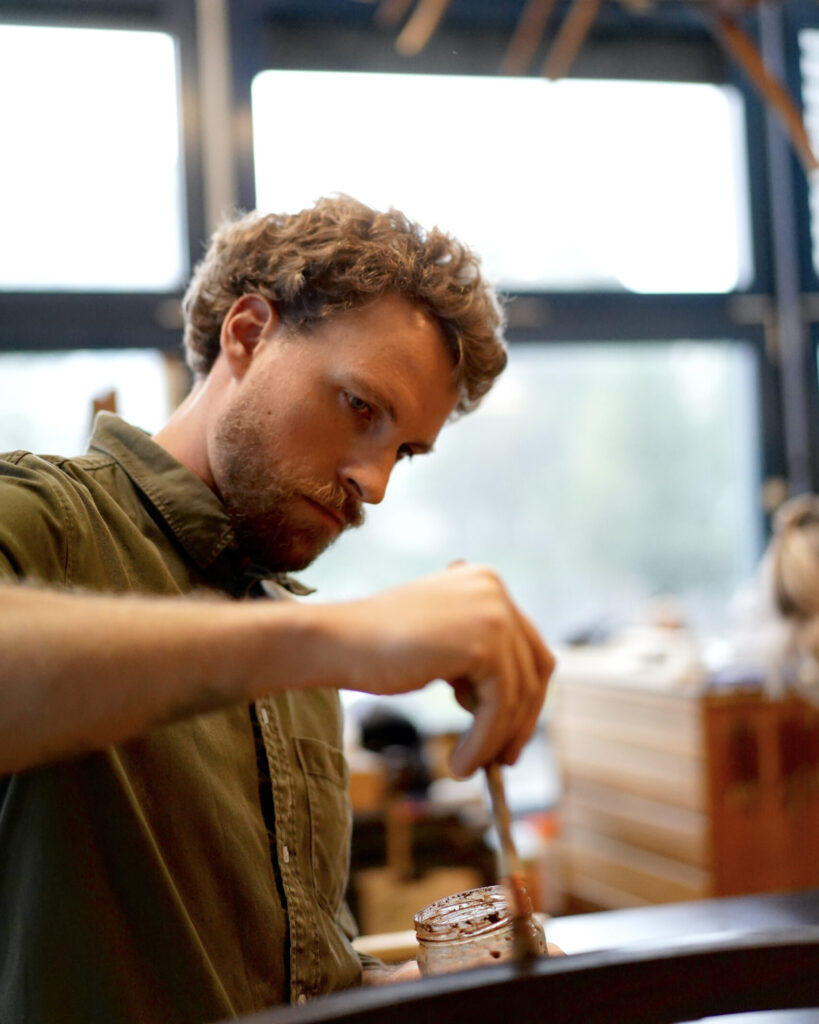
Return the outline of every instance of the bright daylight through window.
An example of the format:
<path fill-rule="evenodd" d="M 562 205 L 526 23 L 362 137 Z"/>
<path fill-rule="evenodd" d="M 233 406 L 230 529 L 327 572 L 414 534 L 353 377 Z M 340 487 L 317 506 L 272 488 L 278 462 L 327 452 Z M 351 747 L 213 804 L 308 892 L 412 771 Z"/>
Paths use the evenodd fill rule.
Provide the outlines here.
<path fill-rule="evenodd" d="M 94 399 L 113 391 L 116 395 L 117 411 L 128 420 L 148 431 L 158 431 L 172 410 L 166 361 L 160 352 L 140 350 L 100 350 L 57 353 L 0 353 L 0 451 L 27 450 L 74 455 L 85 451 L 91 430 L 91 415 Z"/>
<path fill-rule="evenodd" d="M 751 574 L 761 542 L 753 510 L 758 477 L 754 361 L 750 350 L 725 344 L 678 342 L 635 345 L 513 345 L 508 369 L 477 412 L 443 428 L 433 454 L 396 467 L 385 503 L 368 510 L 368 523 L 323 555 L 303 577 L 320 588 L 319 598 L 356 596 L 444 566 L 454 556 L 496 565 L 529 613 L 555 641 L 594 627 L 622 626 L 653 596 L 675 594 L 694 624 L 706 629 L 723 619 L 734 590 Z"/>
<path fill-rule="evenodd" d="M 742 104 L 733 88 L 706 84 L 569 80 L 286 71 L 264 71 L 254 79 L 252 94 L 257 206 L 274 211 L 300 210 L 328 191 L 344 191 L 376 207 L 395 205 L 426 225 L 441 224 L 481 252 L 489 275 L 510 290 L 568 289 L 625 290 L 636 292 L 728 292 L 749 282 L 751 271 Z M 352 110 L 367 110 L 367 119 L 346 116 Z"/>
<path fill-rule="evenodd" d="M 0 138 L 14 141 L 0 165 L 0 219 L 4 239 L 0 251 L 0 289 L 167 291 L 181 286 L 186 273 L 176 48 L 172 37 L 158 32 L 0 25 L 0 93 L 7 101 L 0 104 Z"/>

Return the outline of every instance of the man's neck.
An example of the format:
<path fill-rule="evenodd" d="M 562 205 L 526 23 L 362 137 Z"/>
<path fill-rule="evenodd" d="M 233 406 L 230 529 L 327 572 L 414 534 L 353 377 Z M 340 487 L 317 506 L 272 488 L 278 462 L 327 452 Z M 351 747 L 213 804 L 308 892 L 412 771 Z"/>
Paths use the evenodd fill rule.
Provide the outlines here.
<path fill-rule="evenodd" d="M 194 385 L 193 389 L 173 413 L 165 425 L 153 436 L 153 440 L 201 479 L 213 490 L 214 484 L 208 453 L 208 425 L 210 416 L 214 381 L 208 376 Z"/>

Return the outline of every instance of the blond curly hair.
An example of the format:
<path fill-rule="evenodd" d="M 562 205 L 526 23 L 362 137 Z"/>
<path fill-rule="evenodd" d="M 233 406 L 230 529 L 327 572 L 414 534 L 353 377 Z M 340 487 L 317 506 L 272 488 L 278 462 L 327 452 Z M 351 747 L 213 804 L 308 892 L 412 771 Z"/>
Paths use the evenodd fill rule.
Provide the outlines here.
<path fill-rule="evenodd" d="M 303 330 L 387 294 L 396 293 L 434 317 L 441 327 L 457 367 L 460 390 L 457 413 L 473 410 L 507 363 L 502 311 L 495 291 L 482 275 L 478 255 L 438 228 L 426 231 L 395 209 L 380 213 L 347 196 L 320 199 L 313 207 L 296 214 L 267 215 L 256 212 L 240 214 L 224 223 L 213 235 L 204 258 L 195 269 L 183 301 L 185 321 L 184 343 L 188 365 L 198 379 L 208 374 L 219 352 L 221 323 L 235 300 L 245 293 L 259 292 L 272 301 L 286 330 Z"/>

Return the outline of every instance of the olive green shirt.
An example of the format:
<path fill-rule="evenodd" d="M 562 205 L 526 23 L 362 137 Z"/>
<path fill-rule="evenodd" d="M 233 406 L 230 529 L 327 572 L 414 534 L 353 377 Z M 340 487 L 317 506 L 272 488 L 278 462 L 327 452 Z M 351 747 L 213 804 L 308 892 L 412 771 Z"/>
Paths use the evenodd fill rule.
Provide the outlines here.
<path fill-rule="evenodd" d="M 5 1024 L 198 1022 L 218 1020 L 359 983 L 362 967 L 349 941 L 356 928 L 343 900 L 349 861 L 350 815 L 338 693 L 329 691 L 282 692 L 266 699 L 164 726 L 141 738 L 96 753 L 0 778 L 0 1020 Z M 75 458 L 41 457 L 20 451 L 0 457 L 0 581 L 30 580 L 72 589 L 176 595 L 194 591 L 250 598 L 283 589 L 265 582 L 240 558 L 224 508 L 208 487 L 143 433 L 110 414 L 100 414 L 87 455 Z M 105 686 L 118 685 L 114 666 Z"/>

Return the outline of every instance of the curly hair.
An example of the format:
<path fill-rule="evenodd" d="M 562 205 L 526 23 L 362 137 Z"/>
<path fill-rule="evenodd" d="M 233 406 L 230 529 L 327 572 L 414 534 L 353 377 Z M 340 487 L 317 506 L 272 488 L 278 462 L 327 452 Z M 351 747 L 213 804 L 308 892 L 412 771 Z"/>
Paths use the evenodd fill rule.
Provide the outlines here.
<path fill-rule="evenodd" d="M 482 277 L 479 256 L 437 227 L 427 232 L 396 209 L 378 212 L 347 196 L 320 199 L 313 207 L 296 214 L 267 215 L 256 212 L 237 215 L 221 225 L 213 235 L 205 255 L 195 269 L 182 303 L 185 319 L 184 343 L 188 365 L 198 379 L 208 374 L 219 353 L 222 322 L 237 297 L 257 291 L 273 302 L 285 330 L 303 330 L 390 293 L 398 294 L 433 317 L 439 323 L 457 368 L 460 395 L 456 411 L 462 414 L 474 408 L 506 365 L 502 310 L 492 286 Z"/>

